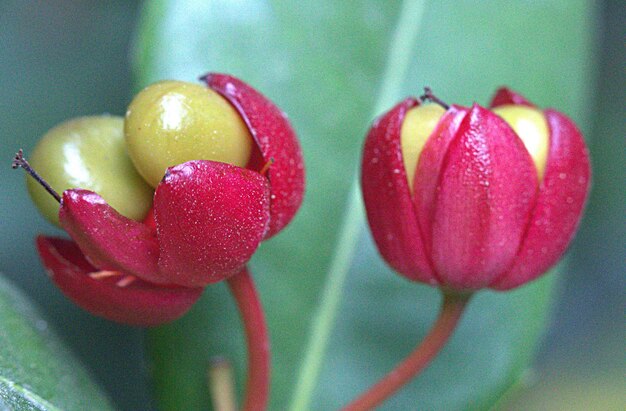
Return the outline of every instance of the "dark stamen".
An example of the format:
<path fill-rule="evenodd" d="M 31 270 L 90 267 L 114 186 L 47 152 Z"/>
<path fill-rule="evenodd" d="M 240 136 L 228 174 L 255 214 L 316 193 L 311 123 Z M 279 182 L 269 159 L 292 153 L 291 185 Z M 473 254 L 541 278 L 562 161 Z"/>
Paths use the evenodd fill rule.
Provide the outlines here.
<path fill-rule="evenodd" d="M 424 87 L 424 94 L 419 98 L 422 102 L 426 101 L 430 101 L 434 103 L 438 104 L 442 107 L 447 110 L 451 107 L 450 106 L 434 95 L 430 87 Z"/>
<path fill-rule="evenodd" d="M 12 163 L 12 168 L 17 170 L 18 166 L 22 168 L 32 177 L 49 193 L 54 197 L 57 202 L 61 203 L 61 198 L 59 194 L 36 172 L 30 165 L 23 155 L 23 151 L 21 148 L 16 154 Z"/>

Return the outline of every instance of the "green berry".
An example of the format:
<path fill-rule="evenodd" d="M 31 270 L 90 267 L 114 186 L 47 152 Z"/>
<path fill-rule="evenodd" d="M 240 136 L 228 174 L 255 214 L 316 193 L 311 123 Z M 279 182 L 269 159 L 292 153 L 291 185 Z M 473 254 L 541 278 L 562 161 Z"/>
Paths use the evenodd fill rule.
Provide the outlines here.
<path fill-rule="evenodd" d="M 65 122 L 48 131 L 38 143 L 30 158 L 30 163 L 48 183 L 54 189 L 60 193 L 69 188 L 81 188 L 97 192 L 114 208 L 123 215 L 134 220 L 141 220 L 147 213 L 152 203 L 153 190 L 145 183 L 134 167 L 126 151 L 123 132 L 123 118 L 105 115 L 76 118 Z M 27 178 L 27 186 L 32 199 L 44 217 L 53 223 L 59 225 L 58 217 L 59 205 L 33 178 Z"/>

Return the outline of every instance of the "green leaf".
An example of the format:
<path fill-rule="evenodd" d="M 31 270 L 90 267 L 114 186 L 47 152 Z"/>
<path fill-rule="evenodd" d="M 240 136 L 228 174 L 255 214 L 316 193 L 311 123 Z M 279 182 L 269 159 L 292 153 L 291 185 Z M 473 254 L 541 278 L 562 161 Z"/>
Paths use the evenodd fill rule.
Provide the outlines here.
<path fill-rule="evenodd" d="M 557 107 L 585 125 L 587 84 L 591 63 L 593 11 L 589 3 L 560 0 L 545 2 L 464 2 L 376 1 L 342 2 L 330 0 L 299 2 L 159 0 L 146 3 L 136 44 L 135 63 L 138 87 L 163 78 L 193 80 L 208 71 L 227 72 L 240 77 L 266 94 L 288 113 L 301 138 L 308 173 L 305 203 L 295 221 L 278 237 L 263 244 L 251 263 L 267 313 L 273 348 L 273 381 L 271 409 L 334 409 L 350 400 L 403 358 L 425 334 L 434 318 L 438 302 L 437 290 L 403 280 L 389 270 L 380 259 L 365 228 L 362 207 L 354 178 L 364 134 L 375 115 L 406 95 L 417 95 L 426 84 L 446 101 L 466 104 L 475 100 L 486 104 L 497 86 L 507 84 L 540 105 Z M 423 409 L 485 409 L 495 403 L 528 366 L 545 322 L 554 281 L 549 277 L 511 293 L 482 292 L 475 298 L 453 340 L 425 373 L 385 405 L 392 409 L 414 409 L 417 400 Z M 239 393 L 245 383 L 245 352 L 236 309 L 224 285 L 209 286 L 201 302 L 183 319 L 148 333 L 157 396 L 161 409 L 203 409 L 211 404 L 204 375 L 211 355 L 226 356 L 235 363 Z"/>
<path fill-rule="evenodd" d="M 0 275 L 0 409 L 23 410 L 82 410 L 86 409 L 109 410 L 114 409 L 101 390 L 91 381 L 90 377 L 80 364 L 61 343 L 49 327 L 47 322 L 33 307 L 23 294 Z"/>

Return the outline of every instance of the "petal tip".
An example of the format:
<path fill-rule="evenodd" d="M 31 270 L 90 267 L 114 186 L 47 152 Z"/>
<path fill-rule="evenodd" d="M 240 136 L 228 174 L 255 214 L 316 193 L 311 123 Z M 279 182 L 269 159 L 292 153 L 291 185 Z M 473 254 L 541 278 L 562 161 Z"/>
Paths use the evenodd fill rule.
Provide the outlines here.
<path fill-rule="evenodd" d="M 491 101 L 490 107 L 493 108 L 504 105 L 519 105 L 534 106 L 531 102 L 527 100 L 524 96 L 514 91 L 507 87 L 503 86 L 498 88 Z"/>
<path fill-rule="evenodd" d="M 293 219 L 303 200 L 305 180 L 304 161 L 297 136 L 286 114 L 264 95 L 253 87 L 235 77 L 226 74 L 214 73 L 209 73 L 202 77 L 208 87 L 220 94 L 236 109 L 247 125 L 256 143 L 262 157 L 261 166 L 274 159 L 274 163 L 268 173 L 272 194 L 270 211 L 271 215 L 270 226 L 266 238 L 271 237 L 283 229 Z"/>

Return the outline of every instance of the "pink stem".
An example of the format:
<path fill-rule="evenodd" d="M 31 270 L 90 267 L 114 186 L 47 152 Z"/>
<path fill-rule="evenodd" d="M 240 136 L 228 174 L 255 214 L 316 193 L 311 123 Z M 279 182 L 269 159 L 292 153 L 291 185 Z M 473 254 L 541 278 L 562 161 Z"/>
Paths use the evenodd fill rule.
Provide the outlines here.
<path fill-rule="evenodd" d="M 344 408 L 343 411 L 359 411 L 370 410 L 380 404 L 410 381 L 426 367 L 445 345 L 457 326 L 471 295 L 464 295 L 445 293 L 439 316 L 429 333 L 417 348 L 394 369 L 368 390 Z"/>
<path fill-rule="evenodd" d="M 268 333 L 262 306 L 252 278 L 246 267 L 242 272 L 231 277 L 227 281 L 229 287 L 238 307 L 244 325 L 247 342 L 248 356 L 248 373 L 245 399 L 241 411 L 266 411 L 269 396 L 270 374 L 270 346 Z"/>

